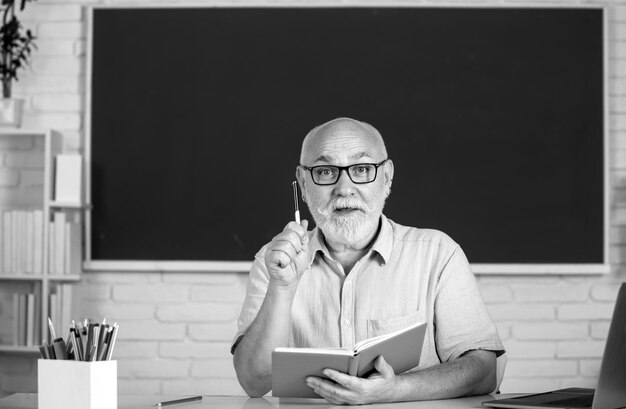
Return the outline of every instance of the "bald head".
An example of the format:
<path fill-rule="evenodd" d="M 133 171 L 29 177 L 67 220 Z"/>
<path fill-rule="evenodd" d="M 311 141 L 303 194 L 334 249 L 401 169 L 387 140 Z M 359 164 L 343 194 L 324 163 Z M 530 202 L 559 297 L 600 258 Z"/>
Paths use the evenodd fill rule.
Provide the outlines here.
<path fill-rule="evenodd" d="M 337 118 L 313 128 L 306 136 L 302 145 L 300 163 L 309 166 L 319 161 L 332 163 L 334 152 L 347 150 L 351 151 L 356 160 L 362 157 L 369 157 L 375 161 L 381 161 L 387 158 L 387 151 L 382 136 L 374 127 L 367 123 L 349 118 Z"/>

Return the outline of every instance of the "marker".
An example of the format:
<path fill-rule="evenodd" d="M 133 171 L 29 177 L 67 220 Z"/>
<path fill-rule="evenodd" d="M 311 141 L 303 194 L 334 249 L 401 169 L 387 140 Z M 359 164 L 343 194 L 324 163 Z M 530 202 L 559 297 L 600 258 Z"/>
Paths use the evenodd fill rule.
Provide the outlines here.
<path fill-rule="evenodd" d="M 160 402 L 155 405 L 156 407 L 160 407 L 172 405 L 189 402 L 202 400 L 202 396 L 196 396 L 192 397 L 180 399 L 168 401 Z"/>
<path fill-rule="evenodd" d="M 298 200 L 298 194 L 297 181 L 293 181 L 292 184 L 294 197 L 295 215 L 295 219 L 296 223 L 300 224 L 300 216 Z"/>

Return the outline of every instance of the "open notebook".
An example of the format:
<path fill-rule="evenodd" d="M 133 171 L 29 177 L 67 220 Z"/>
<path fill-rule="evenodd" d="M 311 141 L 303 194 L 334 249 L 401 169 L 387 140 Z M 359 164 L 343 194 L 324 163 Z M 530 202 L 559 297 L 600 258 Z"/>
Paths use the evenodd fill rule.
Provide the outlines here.
<path fill-rule="evenodd" d="M 361 341 L 355 345 L 354 349 L 330 348 L 276 348 L 272 354 L 272 395 L 280 397 L 299 397 L 316 398 L 320 397 L 304 382 L 307 376 L 315 376 L 326 378 L 322 373 L 323 368 L 331 368 L 354 376 L 365 377 L 374 371 L 374 361 L 380 354 L 393 367 L 396 375 L 418 366 L 427 323 L 420 322 L 401 330 Z"/>

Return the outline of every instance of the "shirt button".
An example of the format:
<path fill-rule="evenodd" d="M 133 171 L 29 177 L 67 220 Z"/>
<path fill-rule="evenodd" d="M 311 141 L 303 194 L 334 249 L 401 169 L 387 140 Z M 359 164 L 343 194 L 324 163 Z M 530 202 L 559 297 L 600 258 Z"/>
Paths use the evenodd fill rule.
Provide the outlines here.
<path fill-rule="evenodd" d="M 344 319 L 344 325 L 346 326 L 350 326 L 351 322 L 350 324 L 350 320 L 346 319 L 345 321 Z"/>

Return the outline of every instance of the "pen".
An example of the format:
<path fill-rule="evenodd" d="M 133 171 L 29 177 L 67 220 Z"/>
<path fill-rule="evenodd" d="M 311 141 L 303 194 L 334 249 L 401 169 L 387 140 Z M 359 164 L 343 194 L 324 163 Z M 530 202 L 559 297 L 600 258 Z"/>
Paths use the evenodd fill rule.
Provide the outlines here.
<path fill-rule="evenodd" d="M 295 219 L 296 223 L 300 224 L 300 216 L 298 198 L 298 194 L 297 181 L 293 181 L 292 183 L 294 199 L 295 213 Z"/>
<path fill-rule="evenodd" d="M 48 324 L 51 337 L 50 341 L 54 341 L 57 337 L 56 338 L 56 333 L 52 322 L 50 317 L 48 317 Z"/>
<path fill-rule="evenodd" d="M 195 401 L 202 400 L 202 396 L 194 396 L 192 397 L 179 399 L 175 400 L 160 402 L 155 405 L 155 406 L 159 407 L 172 405 L 189 402 Z"/>

